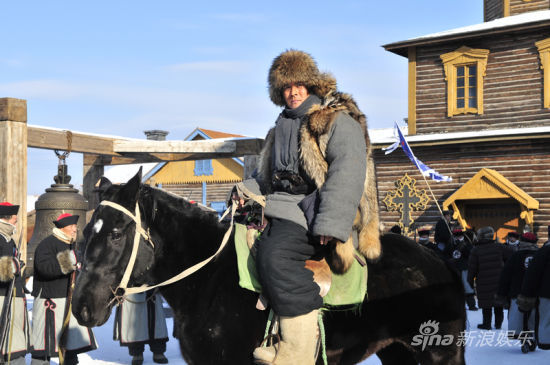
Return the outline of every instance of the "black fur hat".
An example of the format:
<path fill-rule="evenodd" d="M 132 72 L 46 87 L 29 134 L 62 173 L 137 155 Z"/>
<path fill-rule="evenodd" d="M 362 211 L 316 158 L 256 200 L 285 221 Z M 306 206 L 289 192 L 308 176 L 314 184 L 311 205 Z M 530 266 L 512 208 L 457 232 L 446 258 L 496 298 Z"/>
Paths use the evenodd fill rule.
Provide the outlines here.
<path fill-rule="evenodd" d="M 274 59 L 269 71 L 268 80 L 270 97 L 273 103 L 279 106 L 287 106 L 283 96 L 283 90 L 292 83 L 300 83 L 307 87 L 309 94 L 314 94 L 322 99 L 331 92 L 336 90 L 336 81 L 332 75 L 320 72 L 314 59 L 306 52 L 291 49 L 282 53 Z"/>

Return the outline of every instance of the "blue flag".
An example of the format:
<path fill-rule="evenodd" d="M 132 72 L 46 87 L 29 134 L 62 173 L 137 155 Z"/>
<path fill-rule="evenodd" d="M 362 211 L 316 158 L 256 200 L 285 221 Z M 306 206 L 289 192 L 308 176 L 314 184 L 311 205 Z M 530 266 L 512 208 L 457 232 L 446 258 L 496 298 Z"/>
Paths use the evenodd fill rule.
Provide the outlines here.
<path fill-rule="evenodd" d="M 422 174 L 424 176 L 428 176 L 432 179 L 436 181 L 452 181 L 451 177 L 443 175 L 432 169 L 416 158 L 413 153 L 405 138 L 396 122 L 395 125 L 395 135 L 399 140 L 390 146 L 383 149 L 386 155 L 401 147 L 407 156 L 416 166 Z"/>

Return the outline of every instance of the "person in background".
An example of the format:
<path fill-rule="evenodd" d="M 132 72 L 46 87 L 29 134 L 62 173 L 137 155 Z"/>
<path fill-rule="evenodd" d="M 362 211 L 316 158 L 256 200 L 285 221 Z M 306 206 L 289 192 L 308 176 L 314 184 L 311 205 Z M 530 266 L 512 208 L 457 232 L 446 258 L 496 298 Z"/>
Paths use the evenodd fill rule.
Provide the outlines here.
<path fill-rule="evenodd" d="M 474 289 L 469 285 L 467 278 L 468 261 L 470 253 L 473 248 L 473 243 L 466 239 L 463 230 L 460 228 L 456 228 L 452 230 L 453 237 L 450 255 L 450 263 L 459 273 L 461 275 L 465 293 L 466 301 L 469 310 L 473 311 L 477 311 Z"/>
<path fill-rule="evenodd" d="M 68 308 L 67 297 L 69 293 L 72 279 L 72 274 L 77 268 L 78 262 L 74 246 L 77 235 L 77 223 L 79 216 L 63 213 L 54 222 L 54 227 L 51 234 L 39 243 L 35 251 L 34 262 L 34 274 L 32 294 L 34 298 L 32 324 L 32 365 L 50 364 L 50 358 L 59 356 L 59 344 L 65 319 L 69 316 L 68 332 L 66 337 L 64 365 L 73 365 L 78 363 L 78 354 L 96 349 L 97 345 L 92 330 L 86 327 L 80 326 Z"/>
<path fill-rule="evenodd" d="M 8 329 L 5 334 L 6 338 L 3 339 L 3 346 L 0 350 L 1 359 L 0 362 L 8 362 L 8 357 L 11 364 L 18 365 L 25 365 L 25 354 L 30 352 L 30 334 L 25 295 L 23 290 L 24 284 L 21 275 L 21 270 L 24 262 L 19 262 L 17 248 L 12 236 L 16 233 L 17 215 L 20 205 L 13 205 L 7 201 L 0 203 L 0 313 L 1 313 L 7 296 L 10 296 L 14 293 L 8 291 L 11 281 L 15 280 L 13 289 L 15 290 L 15 298 L 13 298 L 12 311 L 6 322 Z"/>
<path fill-rule="evenodd" d="M 509 258 L 504 267 L 501 274 L 495 304 L 501 306 L 508 308 L 508 331 L 509 337 L 517 339 L 520 332 L 524 330 L 524 313 L 519 310 L 517 303 L 517 298 L 520 293 L 525 273 L 538 248 L 537 243 L 537 236 L 532 232 L 523 233 L 519 242 L 512 247 L 517 247 L 517 251 Z M 535 314 L 533 310 L 528 312 L 528 326 L 530 330 L 534 330 L 535 322 Z"/>
<path fill-rule="evenodd" d="M 512 248 L 516 251 L 518 250 L 519 240 L 519 235 L 518 233 L 514 231 L 510 231 L 507 235 L 506 240 L 504 244 Z"/>
<path fill-rule="evenodd" d="M 402 231 L 400 226 L 399 225 L 395 225 L 390 228 L 389 232 L 397 234 L 402 234 Z"/>
<path fill-rule="evenodd" d="M 546 244 L 537 251 L 530 262 L 525 274 L 520 293 L 517 298 L 517 305 L 521 311 L 528 312 L 534 309 L 538 310 L 539 316 L 538 324 L 535 329 L 536 336 L 538 340 L 538 348 L 546 350 L 550 350 L 550 244 Z"/>
<path fill-rule="evenodd" d="M 513 252 L 506 246 L 496 242 L 495 233 L 494 228 L 487 226 L 479 229 L 477 232 L 478 244 L 471 251 L 468 263 L 468 273 L 467 280 L 471 287 L 475 287 L 479 307 L 482 308 L 483 322 L 477 326 L 480 329 L 488 330 L 492 329 L 491 324 L 493 310 L 495 317 L 495 328 L 500 330 L 504 318 L 503 307 L 495 305 L 495 295 L 498 288 L 500 275 L 505 262 L 510 257 Z"/>
<path fill-rule="evenodd" d="M 431 228 L 428 226 L 422 226 L 417 229 L 418 239 L 418 243 L 423 246 L 432 250 L 436 250 L 436 245 L 430 241 L 430 236 Z"/>
<path fill-rule="evenodd" d="M 148 344 L 150 349 L 153 354 L 153 361 L 156 363 L 167 364 L 168 360 L 164 354 L 166 351 L 166 344 L 168 340 L 168 334 L 162 301 L 162 297 L 155 289 L 140 293 L 128 295 L 121 305 L 117 306 L 114 325 L 114 340 L 120 341 L 120 346 L 127 346 L 130 356 L 132 356 L 132 365 L 142 365 L 144 360 L 143 356 L 145 344 Z"/>
<path fill-rule="evenodd" d="M 436 224 L 434 234 L 434 241 L 439 251 L 443 252 L 443 256 L 448 256 L 449 254 L 452 237 L 450 224 L 451 220 L 452 213 L 448 210 L 442 211 L 443 217 L 439 218 L 438 222 Z"/>

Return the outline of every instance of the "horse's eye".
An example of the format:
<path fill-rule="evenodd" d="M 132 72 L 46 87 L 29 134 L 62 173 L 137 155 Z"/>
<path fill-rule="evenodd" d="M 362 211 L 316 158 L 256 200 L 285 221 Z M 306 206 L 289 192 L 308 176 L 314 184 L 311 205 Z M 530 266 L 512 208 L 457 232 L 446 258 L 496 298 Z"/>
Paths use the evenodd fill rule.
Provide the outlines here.
<path fill-rule="evenodd" d="M 119 241 L 122 237 L 122 233 L 117 230 L 115 230 L 111 232 L 111 240 L 114 241 Z"/>

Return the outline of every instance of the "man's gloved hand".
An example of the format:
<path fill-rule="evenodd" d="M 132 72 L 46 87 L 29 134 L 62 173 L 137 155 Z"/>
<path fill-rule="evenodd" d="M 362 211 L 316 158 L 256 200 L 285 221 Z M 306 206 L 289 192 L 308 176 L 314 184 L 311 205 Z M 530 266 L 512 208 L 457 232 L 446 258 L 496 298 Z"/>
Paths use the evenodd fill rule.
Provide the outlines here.
<path fill-rule="evenodd" d="M 535 308 L 536 304 L 536 297 L 527 297 L 521 294 L 517 296 L 517 304 L 520 311 L 524 312 L 528 312 Z"/>

